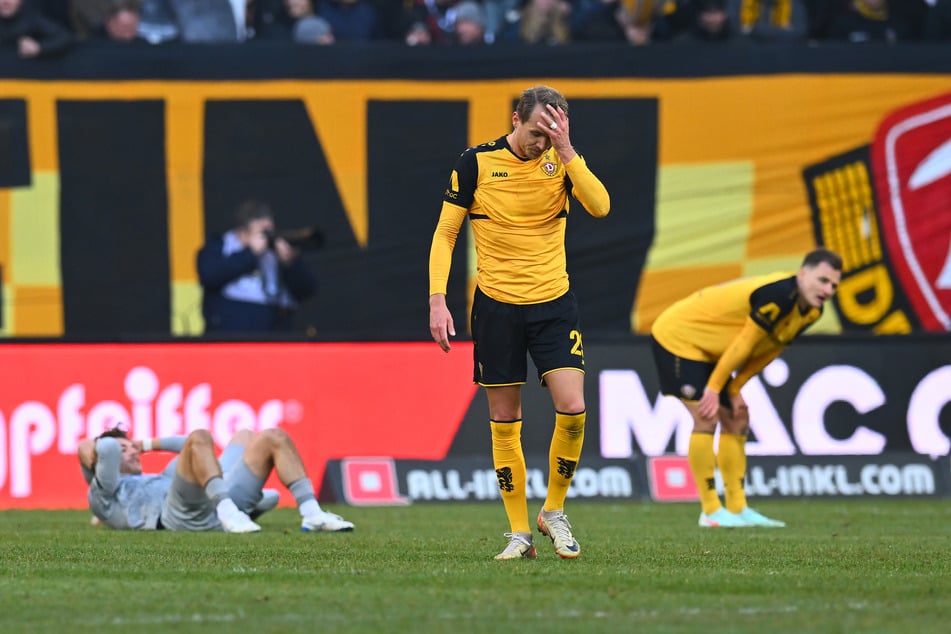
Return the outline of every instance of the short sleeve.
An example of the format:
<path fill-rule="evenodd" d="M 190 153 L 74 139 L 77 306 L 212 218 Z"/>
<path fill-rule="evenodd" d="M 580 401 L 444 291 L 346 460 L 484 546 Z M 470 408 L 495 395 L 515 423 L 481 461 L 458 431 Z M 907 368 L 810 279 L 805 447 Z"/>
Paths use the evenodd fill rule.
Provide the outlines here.
<path fill-rule="evenodd" d="M 795 308 L 798 294 L 795 277 L 791 277 L 769 283 L 754 290 L 750 296 L 751 311 L 749 316 L 755 323 L 768 332 L 772 332 L 777 324 Z"/>

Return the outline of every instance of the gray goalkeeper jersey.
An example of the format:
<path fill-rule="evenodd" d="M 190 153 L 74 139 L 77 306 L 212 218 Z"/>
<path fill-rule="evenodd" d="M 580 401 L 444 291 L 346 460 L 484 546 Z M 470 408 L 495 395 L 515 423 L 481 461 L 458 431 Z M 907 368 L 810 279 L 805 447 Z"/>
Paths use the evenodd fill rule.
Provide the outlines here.
<path fill-rule="evenodd" d="M 115 529 L 132 530 L 153 530 L 157 528 L 166 497 L 172 484 L 172 474 L 147 474 L 137 475 L 123 474 L 119 471 L 122 454 L 121 446 L 115 438 L 105 437 L 96 441 L 97 460 L 88 491 L 89 506 L 94 515 L 107 525 Z M 162 439 L 162 450 L 180 450 L 183 438 Z"/>

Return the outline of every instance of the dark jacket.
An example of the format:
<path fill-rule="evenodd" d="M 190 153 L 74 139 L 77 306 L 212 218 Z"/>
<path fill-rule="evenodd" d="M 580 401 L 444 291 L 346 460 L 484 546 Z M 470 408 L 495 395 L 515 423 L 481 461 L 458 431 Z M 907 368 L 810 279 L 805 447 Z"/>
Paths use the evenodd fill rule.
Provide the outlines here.
<path fill-rule="evenodd" d="M 257 256 L 248 248 L 226 256 L 223 252 L 223 241 L 220 237 L 211 240 L 198 252 L 197 261 L 199 280 L 203 290 L 202 308 L 206 333 L 221 332 L 285 332 L 291 330 L 293 323 L 293 311 L 276 305 L 239 301 L 223 296 L 222 291 L 230 283 L 244 276 L 254 273 L 259 265 Z M 281 265 L 279 269 L 281 284 L 298 303 L 314 295 L 317 289 L 317 280 L 298 256 L 290 265 Z"/>
<path fill-rule="evenodd" d="M 70 45 L 72 41 L 72 36 L 66 29 L 55 22 L 45 17 L 28 4 L 24 3 L 16 14 L 9 18 L 0 18 L 0 45 L 4 48 L 16 48 L 19 39 L 23 37 L 32 37 L 40 46 L 40 57 L 52 55 L 65 51 Z"/>

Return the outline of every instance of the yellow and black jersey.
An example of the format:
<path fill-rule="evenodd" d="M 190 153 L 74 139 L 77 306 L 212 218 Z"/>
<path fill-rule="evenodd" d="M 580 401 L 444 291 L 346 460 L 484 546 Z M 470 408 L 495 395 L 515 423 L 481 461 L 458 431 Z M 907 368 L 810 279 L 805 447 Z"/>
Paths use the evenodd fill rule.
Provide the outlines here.
<path fill-rule="evenodd" d="M 769 275 L 745 278 L 705 288 L 675 303 L 662 312 L 652 326 L 652 336 L 668 351 L 681 358 L 714 364 L 716 368 L 708 385 L 719 392 L 733 371 L 737 371 L 736 390 L 784 349 L 792 341 L 821 316 L 821 308 L 800 309 L 796 276 L 788 273 L 776 273 Z"/>
<path fill-rule="evenodd" d="M 514 154 L 504 136 L 496 140 L 467 149 L 457 161 L 444 196 L 443 207 L 434 237 L 430 260 L 430 293 L 445 293 L 452 249 L 463 220 L 467 215 L 471 223 L 477 256 L 477 284 L 486 295 L 500 302 L 516 304 L 531 304 L 553 300 L 569 290 L 564 241 L 570 194 L 574 195 L 591 214 L 599 217 L 608 214 L 609 200 L 606 189 L 590 171 L 580 154 L 564 165 L 555 150 L 551 148 L 536 159 L 522 159 Z"/>

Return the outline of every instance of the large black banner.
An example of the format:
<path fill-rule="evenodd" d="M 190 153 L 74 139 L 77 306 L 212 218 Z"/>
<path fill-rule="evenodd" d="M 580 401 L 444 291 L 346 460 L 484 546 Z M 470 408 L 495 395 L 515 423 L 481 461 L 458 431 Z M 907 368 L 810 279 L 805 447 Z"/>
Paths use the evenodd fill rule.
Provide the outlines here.
<path fill-rule="evenodd" d="M 110 338 L 118 333 L 137 334 L 168 331 L 170 308 L 168 230 L 168 206 L 166 194 L 164 104 L 160 100 L 128 102 L 112 101 L 62 101 L 58 105 L 61 188 L 60 219 L 64 319 L 66 334 Z"/>
<path fill-rule="evenodd" d="M 419 49 L 391 43 L 363 46 L 306 47 L 250 42 L 202 47 L 173 44 L 122 49 L 87 43 L 37 65 L 8 56 L 0 61 L 0 254 L 6 311 L 0 319 L 2 335 L 114 340 L 202 335 L 195 255 L 205 237 L 229 229 L 237 202 L 249 196 L 269 200 L 283 229 L 317 226 L 326 237 L 324 248 L 302 255 L 321 280 L 320 292 L 300 310 L 294 337 L 335 341 L 428 339 L 426 307 L 428 250 L 443 191 L 456 157 L 468 146 L 497 138 L 511 130 L 512 102 L 524 88 L 543 81 L 563 90 L 571 103 L 571 141 L 612 194 L 610 216 L 594 221 L 573 203 L 567 235 L 568 268 L 587 336 L 647 331 L 662 307 L 700 286 L 747 274 L 793 268 L 815 241 L 840 247 L 849 265 L 836 306 L 841 319 L 822 328 L 881 333 L 948 330 L 948 283 L 946 227 L 947 170 L 936 165 L 951 117 L 920 128 L 901 149 L 896 164 L 929 167 L 894 200 L 919 211 L 915 250 L 903 244 L 898 212 L 878 217 L 891 257 L 864 254 L 877 230 L 867 191 L 877 180 L 855 172 L 851 150 L 872 147 L 859 163 L 874 166 L 879 146 L 886 167 L 893 164 L 879 133 L 945 105 L 951 58 L 943 46 L 644 47 L 587 45 L 541 49 L 506 47 Z M 467 230 L 461 233 L 454 253 L 448 300 L 462 338 L 475 265 Z M 831 99 L 812 100 L 812 91 L 836 91 Z M 861 105 L 840 116 L 839 102 Z M 857 81 L 842 83 L 840 73 L 853 73 Z M 937 199 L 933 208 L 908 202 Z M 792 104 L 787 108 L 765 108 L 760 103 Z"/>

